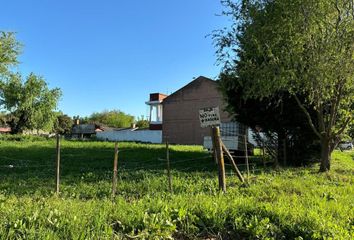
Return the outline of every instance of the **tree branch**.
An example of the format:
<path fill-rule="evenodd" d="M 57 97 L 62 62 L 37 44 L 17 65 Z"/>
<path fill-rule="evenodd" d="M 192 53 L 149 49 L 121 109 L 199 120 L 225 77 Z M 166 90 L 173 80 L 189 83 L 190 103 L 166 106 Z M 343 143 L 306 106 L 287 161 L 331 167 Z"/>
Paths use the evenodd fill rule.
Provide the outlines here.
<path fill-rule="evenodd" d="M 342 127 L 338 132 L 334 134 L 334 138 L 335 137 L 342 134 L 349 123 L 349 122 L 351 119 L 351 117 L 348 117 L 346 121 L 344 123 Z"/>
<path fill-rule="evenodd" d="M 323 104 L 321 103 L 317 111 L 318 124 L 320 132 L 319 130 L 320 135 L 321 134 L 327 133 L 325 123 L 324 116 L 323 112 L 324 112 Z"/>
<path fill-rule="evenodd" d="M 338 15 L 338 17 L 336 23 L 336 28 L 335 26 L 336 30 L 337 35 L 339 31 L 339 26 L 342 19 L 341 16 L 341 9 L 340 11 L 338 0 L 336 0 L 335 8 L 336 8 Z"/>
<path fill-rule="evenodd" d="M 335 100 L 331 107 L 330 119 L 328 128 L 331 129 L 333 126 L 336 120 L 338 108 L 340 100 L 342 93 L 343 86 L 341 83 L 338 88 L 338 89 Z"/>
<path fill-rule="evenodd" d="M 311 128 L 317 136 L 321 139 L 322 139 L 322 136 L 317 130 L 313 123 L 310 115 L 306 109 L 300 101 L 296 94 L 295 93 L 294 97 L 298 105 L 302 110 L 305 114 L 308 120 L 309 124 Z"/>

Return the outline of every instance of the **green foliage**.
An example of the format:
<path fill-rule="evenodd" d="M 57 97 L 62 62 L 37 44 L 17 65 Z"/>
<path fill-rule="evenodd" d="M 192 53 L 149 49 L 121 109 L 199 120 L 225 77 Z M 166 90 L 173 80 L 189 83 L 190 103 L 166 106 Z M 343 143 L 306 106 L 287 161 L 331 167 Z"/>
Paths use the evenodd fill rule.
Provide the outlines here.
<path fill-rule="evenodd" d="M 8 120 L 9 122 L 9 117 L 7 113 L 5 112 L 0 112 L 0 126 L 4 126 L 7 125 Z"/>
<path fill-rule="evenodd" d="M 354 138 L 354 123 L 353 123 L 349 126 L 348 137 L 353 140 Z"/>
<path fill-rule="evenodd" d="M 99 124 L 103 124 L 110 127 L 122 128 L 123 127 L 130 127 L 131 125 L 134 121 L 134 117 L 119 110 L 106 110 L 104 111 L 91 114 L 88 120 L 90 122 Z"/>
<path fill-rule="evenodd" d="M 77 116 L 73 116 L 73 118 L 75 122 L 78 121 L 79 121 L 80 124 L 86 124 L 90 123 L 90 121 L 89 117 L 85 116 L 87 117 L 80 117 L 78 114 Z"/>
<path fill-rule="evenodd" d="M 14 33 L 12 33 L 4 32 L 0 30 L 0 76 L 1 78 L 3 73 L 4 74 L 8 72 L 8 68 L 13 65 L 17 64 L 18 62 L 17 58 L 20 50 L 20 45 L 15 38 Z"/>
<path fill-rule="evenodd" d="M 51 130 L 56 116 L 55 112 L 53 111 L 57 106 L 58 101 L 61 95 L 61 92 L 59 88 L 49 89 L 45 80 L 41 77 L 31 73 L 23 83 L 23 81 L 20 74 L 13 74 L 1 82 L 0 95 L 0 105 L 10 112 L 14 118 L 10 124 L 14 133 L 21 133 L 23 130 L 28 129 L 32 130 L 34 129 Z"/>
<path fill-rule="evenodd" d="M 149 121 L 144 119 L 144 118 L 143 114 L 139 119 L 139 116 L 136 122 L 136 127 L 143 128 L 148 128 L 149 126 Z"/>
<path fill-rule="evenodd" d="M 220 75 L 219 85 L 226 103 L 227 103 L 227 109 L 236 121 L 250 127 L 256 132 L 260 130 L 264 136 L 257 139 L 264 141 L 258 146 L 275 142 L 274 145 L 267 148 L 272 148 L 275 146 L 275 165 L 303 165 L 314 159 L 319 159 L 318 153 L 320 148 L 318 138 L 308 124 L 306 117 L 289 92 L 282 92 L 276 93 L 271 97 L 260 99 L 247 98 L 242 85 L 235 76 L 224 73 Z M 314 119 L 317 113 L 308 109 Z"/>
<path fill-rule="evenodd" d="M 61 197 L 56 197 L 53 192 L 55 184 L 55 140 L 43 142 L 30 141 L 18 142 L 0 141 L 0 238 L 7 239 L 154 239 L 202 239 L 222 237 L 224 239 L 352 239 L 354 232 L 354 210 L 352 201 L 354 177 L 354 152 L 333 152 L 333 167 L 331 173 L 318 173 L 315 168 L 292 168 L 275 171 L 264 169 L 251 173 L 248 185 L 241 184 L 235 175 L 227 175 L 228 192 L 224 195 L 217 190 L 217 168 L 209 156 L 199 146 L 171 146 L 171 163 L 173 182 L 173 195 L 168 192 L 165 161 L 159 160 L 165 156 L 164 145 L 128 143 L 119 143 L 118 194 L 114 202 L 110 198 L 114 144 L 107 142 L 88 142 L 62 141 L 61 184 Z M 227 168 L 227 173 L 231 173 L 231 169 Z"/>
<path fill-rule="evenodd" d="M 24 142 L 28 142 L 37 141 L 35 142 L 43 141 L 47 141 L 48 139 L 48 137 L 35 135 L 31 135 L 17 134 L 0 134 L 0 141 L 15 141 Z"/>
<path fill-rule="evenodd" d="M 55 116 L 54 110 L 61 95 L 61 91 L 57 88 L 53 89 L 49 89 L 44 79 L 32 73 L 23 82 L 22 77 L 19 73 L 15 74 L 10 72 L 9 67 L 10 67 L 18 62 L 18 57 L 20 44 L 17 42 L 13 33 L 8 33 L 0 31 L 0 107 L 10 113 L 10 118 L 5 121 L 11 126 L 13 133 L 21 133 L 24 129 L 37 130 L 51 130 L 54 122 Z"/>
<path fill-rule="evenodd" d="M 73 124 L 74 123 L 72 118 L 65 114 L 59 113 L 56 118 L 55 122 L 54 123 L 53 129 L 55 133 L 64 134 L 64 135 L 67 134 L 71 133 L 72 128 Z"/>
<path fill-rule="evenodd" d="M 238 81 L 245 92 L 245 98 L 254 98 L 261 99 L 272 96 L 276 93 L 286 91 L 292 94 L 305 114 L 309 125 L 322 142 L 322 160 L 321 171 L 329 170 L 330 166 L 329 158 L 330 154 L 342 136 L 348 129 L 348 125 L 353 122 L 354 110 L 354 43 L 354 26 L 352 1 L 340 0 L 305 1 L 301 0 L 271 1 L 257 0 L 253 1 L 243 0 L 239 5 L 229 0 L 222 1 L 226 7 L 225 14 L 232 18 L 233 24 L 229 30 L 223 30 L 216 33 L 215 38 L 218 49 L 219 60 L 225 61 L 225 73 L 234 76 L 234 81 Z M 311 118 L 308 108 L 316 112 L 315 119 Z M 304 101 L 299 101 L 299 96 L 305 96 Z"/>

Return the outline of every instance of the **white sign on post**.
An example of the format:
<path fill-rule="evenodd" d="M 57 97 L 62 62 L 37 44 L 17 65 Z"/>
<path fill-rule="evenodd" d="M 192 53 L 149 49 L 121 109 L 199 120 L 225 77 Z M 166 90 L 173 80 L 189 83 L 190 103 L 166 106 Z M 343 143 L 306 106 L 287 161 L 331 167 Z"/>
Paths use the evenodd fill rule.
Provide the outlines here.
<path fill-rule="evenodd" d="M 207 108 L 204 108 L 199 110 L 199 117 L 202 129 L 203 128 L 211 126 L 215 126 L 220 125 L 220 120 L 219 107 L 211 107 Z"/>

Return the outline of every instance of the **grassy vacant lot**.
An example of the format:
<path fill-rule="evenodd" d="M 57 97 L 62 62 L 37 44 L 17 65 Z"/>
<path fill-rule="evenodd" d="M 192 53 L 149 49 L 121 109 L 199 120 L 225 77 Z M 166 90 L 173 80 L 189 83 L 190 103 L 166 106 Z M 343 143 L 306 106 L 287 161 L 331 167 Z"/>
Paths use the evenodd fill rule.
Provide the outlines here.
<path fill-rule="evenodd" d="M 166 239 L 170 238 L 183 239 L 208 239 L 212 238 L 233 239 L 354 239 L 354 152 L 334 152 L 332 172 L 321 174 L 317 172 L 318 166 L 303 168 L 290 168 L 277 171 L 256 167 L 256 171 L 252 172 L 248 184 L 240 184 L 229 168 L 227 178 L 228 192 L 224 194 L 218 192 L 216 168 L 209 155 L 200 147 L 172 146 L 171 155 L 173 182 L 173 194 L 168 193 L 164 146 L 130 143 L 120 143 L 119 165 L 118 195 L 114 201 L 111 200 L 111 183 L 113 160 L 113 143 L 99 142 L 62 142 L 62 164 L 61 193 L 59 197 L 54 195 L 55 151 L 55 141 L 26 141 L 12 142 L 0 141 L 0 239 Z"/>

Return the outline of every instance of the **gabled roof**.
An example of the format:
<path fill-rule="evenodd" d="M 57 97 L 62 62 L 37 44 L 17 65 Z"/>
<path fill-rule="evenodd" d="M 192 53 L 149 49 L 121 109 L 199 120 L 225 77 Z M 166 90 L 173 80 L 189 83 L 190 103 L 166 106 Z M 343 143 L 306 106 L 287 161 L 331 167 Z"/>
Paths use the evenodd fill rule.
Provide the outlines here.
<path fill-rule="evenodd" d="M 99 127 L 97 125 L 93 124 L 81 124 L 73 126 L 72 131 L 73 134 L 94 134 Z"/>
<path fill-rule="evenodd" d="M 203 83 L 212 84 L 216 86 L 217 84 L 217 82 L 209 78 L 202 76 L 200 76 L 198 77 L 186 85 L 176 91 L 168 96 L 163 100 L 163 102 L 167 101 L 177 95 L 181 92 L 189 88 L 203 84 Z"/>

